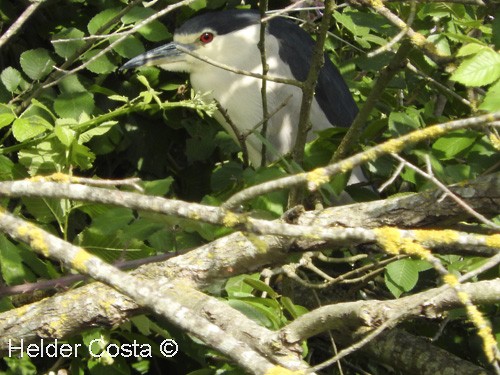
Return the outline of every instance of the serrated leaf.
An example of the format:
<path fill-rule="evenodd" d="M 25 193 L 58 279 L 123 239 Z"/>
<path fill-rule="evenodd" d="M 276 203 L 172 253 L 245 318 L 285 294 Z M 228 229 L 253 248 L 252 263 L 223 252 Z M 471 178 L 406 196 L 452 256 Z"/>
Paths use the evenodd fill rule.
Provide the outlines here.
<path fill-rule="evenodd" d="M 63 78 L 58 84 L 58 86 L 62 93 L 68 94 L 72 93 L 76 93 L 85 92 L 87 91 L 86 87 L 80 82 L 80 77 L 76 74 L 72 74 Z"/>
<path fill-rule="evenodd" d="M 167 28 L 160 22 L 155 20 L 142 27 L 137 32 L 142 35 L 147 40 L 155 42 L 162 41 L 167 39 L 171 39 L 171 35 Z M 130 24 L 140 22 L 147 18 L 155 13 L 152 9 L 148 8 L 142 8 L 136 7 L 126 14 L 121 19 L 124 24 Z"/>
<path fill-rule="evenodd" d="M 150 8 L 140 7 L 135 7 L 121 17 L 121 21 L 126 25 L 142 21 L 143 20 L 156 13 L 155 12 L 154 10 Z"/>
<path fill-rule="evenodd" d="M 427 40 L 432 43 L 440 54 L 447 56 L 451 54 L 451 52 L 448 40 L 445 35 L 441 34 L 433 34 L 428 37 Z"/>
<path fill-rule="evenodd" d="M 483 110 L 492 111 L 490 112 L 500 111 L 500 79 L 498 82 L 489 88 L 484 98 L 482 103 L 479 107 L 479 109 Z"/>
<path fill-rule="evenodd" d="M 84 32 L 74 27 L 65 29 L 58 33 L 54 35 L 52 42 L 55 52 L 60 56 L 64 58 L 69 58 L 79 50 L 85 43 L 83 39 L 84 35 Z"/>
<path fill-rule="evenodd" d="M 450 79 L 454 80 L 467 86 L 481 86 L 493 83 L 500 78 L 500 53 L 494 51 L 490 49 L 488 49 L 478 53 L 462 62 L 452 75 Z"/>
<path fill-rule="evenodd" d="M 23 199 L 23 203 L 29 213 L 36 218 L 37 223 L 43 223 L 47 224 L 52 222 L 55 220 L 60 223 L 64 221 L 64 219 L 68 212 L 69 208 L 69 203 L 67 200 L 46 198 L 46 199 L 29 198 L 25 197 Z"/>
<path fill-rule="evenodd" d="M 9 106 L 0 103 L 0 129 L 11 124 L 15 119 L 16 117 L 12 110 Z"/>
<path fill-rule="evenodd" d="M 403 292 L 411 291 L 415 286 L 418 280 L 418 267 L 412 259 L 402 259 L 389 264 L 385 268 L 385 279 L 386 285 L 395 297 L 399 297 Z"/>
<path fill-rule="evenodd" d="M 459 131 L 450 133 L 443 136 L 436 140 L 432 146 L 433 150 L 439 151 L 443 154 L 445 158 L 449 159 L 455 157 L 462 152 L 475 143 L 477 136 L 476 132 L 468 131 Z"/>
<path fill-rule="evenodd" d="M 169 192 L 173 183 L 174 183 L 174 178 L 172 177 L 166 177 L 168 178 L 158 180 L 150 181 L 144 181 L 143 185 L 145 190 L 145 193 L 149 195 L 163 196 Z"/>
<path fill-rule="evenodd" d="M 142 35 L 146 40 L 153 42 L 158 42 L 171 39 L 172 35 L 168 30 L 160 21 L 154 20 L 154 21 L 142 27 L 137 32 Z"/>
<path fill-rule="evenodd" d="M 116 68 L 115 64 L 111 61 L 106 54 L 101 56 L 89 63 L 86 67 L 91 72 L 98 74 L 106 74 L 114 71 Z M 97 49 L 87 52 L 84 59 L 86 61 L 92 60 L 91 59 L 103 50 Z"/>
<path fill-rule="evenodd" d="M 406 134 L 419 128 L 419 123 L 415 119 L 411 117 L 407 114 L 402 112 L 391 112 L 389 116 L 389 128 L 393 134 L 398 136 Z"/>
<path fill-rule="evenodd" d="M 82 170 L 86 170 L 92 168 L 95 158 L 95 154 L 87 147 L 83 145 L 76 142 L 73 142 L 71 149 L 70 158 L 70 164 L 78 166 Z"/>
<path fill-rule="evenodd" d="M 47 76 L 52 70 L 54 65 L 54 62 L 49 53 L 46 49 L 40 48 L 23 52 L 20 57 L 20 64 L 25 74 L 33 80 L 40 80 Z"/>
<path fill-rule="evenodd" d="M 2 277 L 7 285 L 12 285 L 24 283 L 27 280 L 32 280 L 34 275 L 23 266 L 23 260 L 19 253 L 19 249 L 9 240 L 4 235 L 0 235 L 0 268 Z"/>
<path fill-rule="evenodd" d="M 136 56 L 145 52 L 145 49 L 142 43 L 136 37 L 132 36 L 128 36 L 128 37 L 112 48 L 121 56 L 125 58 L 132 58 Z M 117 40 L 117 36 L 116 38 L 111 38 L 111 41 Z"/>
<path fill-rule="evenodd" d="M 108 99 L 115 101 L 127 103 L 129 101 L 128 97 L 119 95 L 112 95 L 108 96 Z"/>
<path fill-rule="evenodd" d="M 114 8 L 112 9 L 107 9 L 99 13 L 92 18 L 89 22 L 87 26 L 88 30 L 90 34 L 94 35 L 98 33 L 103 34 L 108 33 L 113 27 L 113 25 L 109 26 L 105 29 L 100 29 L 110 21 L 120 12 L 120 8 Z"/>
<path fill-rule="evenodd" d="M 15 120 L 12 126 L 13 134 L 17 141 L 22 142 L 29 139 L 33 138 L 52 128 L 51 124 L 40 116 L 33 115 L 33 116 L 19 118 Z"/>
<path fill-rule="evenodd" d="M 54 138 L 38 143 L 38 144 L 23 148 L 18 154 L 19 162 L 28 169 L 28 172 L 32 177 L 33 175 L 48 174 L 61 171 L 67 163 L 65 146 L 62 145 L 58 139 L 54 137 Z"/>
<path fill-rule="evenodd" d="M 72 144 L 75 139 L 76 132 L 67 126 L 56 124 L 56 125 L 54 129 L 54 133 L 59 140 L 61 141 L 61 143 L 68 147 Z"/>
<path fill-rule="evenodd" d="M 460 48 L 456 55 L 458 57 L 463 57 L 472 55 L 477 53 L 486 49 L 488 49 L 488 47 L 484 45 L 476 43 L 469 43 Z"/>
<path fill-rule="evenodd" d="M 76 92 L 74 93 L 64 93 L 60 94 L 54 102 L 54 109 L 59 116 L 63 118 L 69 118 L 78 119 L 81 115 L 83 113 L 91 114 L 94 110 L 95 106 L 93 96 L 90 92 Z"/>
<path fill-rule="evenodd" d="M 22 80 L 22 77 L 20 72 L 16 69 L 12 67 L 7 67 L 7 68 L 3 70 L 0 77 L 2 82 L 7 89 L 8 91 L 12 93 L 16 91 L 20 84 Z"/>
<path fill-rule="evenodd" d="M 3 181 L 8 180 L 13 178 L 15 165 L 10 159 L 2 155 L 0 155 L 0 181 Z"/>
<path fill-rule="evenodd" d="M 87 131 L 86 131 L 79 136 L 79 142 L 83 144 L 86 143 L 92 139 L 93 137 L 102 135 L 108 132 L 112 127 L 118 123 L 117 121 L 107 121 Z"/>

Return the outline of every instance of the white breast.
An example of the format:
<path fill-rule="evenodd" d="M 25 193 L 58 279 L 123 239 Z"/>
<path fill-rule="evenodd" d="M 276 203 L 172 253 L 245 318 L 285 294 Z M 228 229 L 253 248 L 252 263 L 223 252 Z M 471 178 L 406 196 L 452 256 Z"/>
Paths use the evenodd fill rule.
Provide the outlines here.
<path fill-rule="evenodd" d="M 261 91 L 262 79 L 236 74 L 204 63 L 203 69 L 196 69 L 195 65 L 190 75 L 191 83 L 194 89 L 203 93 L 209 92 L 208 100 L 215 99 L 224 107 L 241 134 L 250 134 L 263 117 Z M 270 162 L 281 155 L 290 152 L 294 145 L 298 123 L 302 94 L 300 89 L 294 86 L 267 81 L 267 98 L 268 112 L 272 113 L 286 101 L 286 105 L 268 120 L 267 138 L 275 150 L 268 150 L 266 158 Z M 214 41 L 210 51 L 207 47 L 206 55 L 215 60 L 236 68 L 262 74 L 261 58 L 257 45 L 250 43 L 244 39 L 259 40 L 260 25 L 255 25 L 239 31 L 223 36 L 224 44 L 217 45 L 217 36 Z M 246 143 L 251 163 L 256 166 L 260 165 L 262 144 L 257 136 L 249 135 Z M 276 58 L 269 57 L 267 61 L 269 68 L 269 75 L 288 78 L 293 78 L 288 64 L 280 64 Z M 314 130 L 326 129 L 330 124 L 314 99 L 311 114 L 311 118 Z M 273 37 L 269 35 L 266 39 L 266 52 L 268 56 L 278 56 L 278 41 Z M 236 139 L 234 133 L 221 114 L 217 114 L 215 119 Z M 251 45 L 249 50 L 241 50 L 242 45 Z M 313 139 L 315 135 L 312 131 L 309 136 L 309 140 Z M 224 60 L 220 60 L 220 56 L 224 56 Z M 260 127 L 256 130 L 260 132 Z"/>

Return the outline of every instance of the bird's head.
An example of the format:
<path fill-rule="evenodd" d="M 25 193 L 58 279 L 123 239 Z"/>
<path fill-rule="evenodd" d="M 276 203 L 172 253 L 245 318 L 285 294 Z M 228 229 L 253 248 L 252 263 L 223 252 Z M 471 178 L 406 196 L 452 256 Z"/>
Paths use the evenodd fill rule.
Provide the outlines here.
<path fill-rule="evenodd" d="M 128 61 L 121 69 L 128 69 L 148 65 L 158 66 L 169 71 L 192 73 L 208 64 L 188 53 L 192 52 L 202 57 L 229 65 L 239 65 L 238 60 L 244 60 L 249 53 L 255 56 L 255 51 L 259 37 L 260 17 L 257 11 L 249 11 L 229 10 L 227 11 L 207 13 L 190 19 L 176 30 L 172 42 L 144 53 Z"/>

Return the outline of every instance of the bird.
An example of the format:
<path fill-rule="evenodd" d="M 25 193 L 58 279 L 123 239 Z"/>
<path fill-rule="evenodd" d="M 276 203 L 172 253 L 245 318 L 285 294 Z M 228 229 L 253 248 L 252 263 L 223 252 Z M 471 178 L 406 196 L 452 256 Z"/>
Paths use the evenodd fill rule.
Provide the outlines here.
<path fill-rule="evenodd" d="M 211 61 L 241 70 L 262 74 L 262 60 L 258 44 L 260 40 L 261 20 L 260 11 L 231 9 L 204 13 L 189 19 L 175 30 L 172 42 L 150 50 L 133 58 L 124 64 L 120 69 L 129 69 L 144 66 L 157 66 L 167 71 L 188 73 L 191 85 L 195 92 L 206 93 L 203 97 L 205 101 L 216 101 L 221 109 L 214 114 L 215 118 L 236 142 L 241 142 L 243 136 L 250 163 L 257 168 L 262 160 L 263 142 L 266 150 L 265 161 L 269 163 L 292 151 L 297 133 L 302 96 L 302 91 L 299 87 L 284 83 L 266 80 L 266 99 L 269 116 L 264 140 L 260 133 L 263 120 L 262 79 L 230 71 L 210 63 Z M 269 76 L 305 81 L 309 71 L 315 43 L 309 34 L 295 23 L 282 17 L 273 17 L 266 23 L 265 40 L 265 53 Z M 310 112 L 311 130 L 308 134 L 308 142 L 317 137 L 317 132 L 334 126 L 349 127 L 357 114 L 358 108 L 346 83 L 338 70 L 325 53 L 324 64 L 320 71 Z M 205 61 L 192 55 L 204 57 Z"/>

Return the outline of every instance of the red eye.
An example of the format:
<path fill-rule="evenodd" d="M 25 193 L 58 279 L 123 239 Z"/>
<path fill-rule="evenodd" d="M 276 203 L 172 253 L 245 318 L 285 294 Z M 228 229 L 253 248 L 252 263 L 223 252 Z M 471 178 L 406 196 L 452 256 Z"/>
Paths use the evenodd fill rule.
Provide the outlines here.
<path fill-rule="evenodd" d="M 208 32 L 204 32 L 206 33 L 201 34 L 199 38 L 200 41 L 205 44 L 209 43 L 213 40 L 214 36 L 213 33 Z"/>

